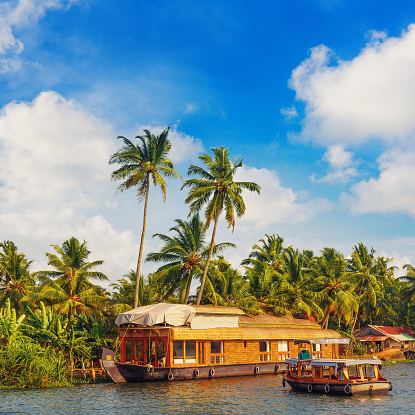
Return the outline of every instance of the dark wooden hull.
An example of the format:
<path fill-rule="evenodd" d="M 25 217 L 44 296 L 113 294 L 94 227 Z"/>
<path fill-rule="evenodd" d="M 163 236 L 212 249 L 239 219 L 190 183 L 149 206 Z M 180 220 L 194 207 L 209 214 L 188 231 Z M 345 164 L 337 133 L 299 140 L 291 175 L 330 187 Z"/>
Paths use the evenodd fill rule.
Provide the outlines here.
<path fill-rule="evenodd" d="M 357 383 L 349 382 L 324 383 L 320 382 L 308 382 L 300 381 L 284 376 L 283 381 L 283 385 L 288 384 L 294 391 L 310 393 L 331 394 L 348 396 L 363 395 L 386 395 L 392 388 L 391 382 L 387 381 L 377 381 L 355 382 Z"/>
<path fill-rule="evenodd" d="M 242 376 L 266 374 L 280 373 L 286 370 L 286 364 L 274 362 L 245 364 L 183 367 L 177 367 L 169 368 L 146 366 L 140 366 L 132 364 L 124 364 L 115 361 L 115 354 L 108 349 L 104 349 L 103 354 L 102 363 L 104 368 L 115 383 L 122 383 L 127 382 L 131 383 L 182 380 L 202 379 L 218 377 L 235 376 Z"/>

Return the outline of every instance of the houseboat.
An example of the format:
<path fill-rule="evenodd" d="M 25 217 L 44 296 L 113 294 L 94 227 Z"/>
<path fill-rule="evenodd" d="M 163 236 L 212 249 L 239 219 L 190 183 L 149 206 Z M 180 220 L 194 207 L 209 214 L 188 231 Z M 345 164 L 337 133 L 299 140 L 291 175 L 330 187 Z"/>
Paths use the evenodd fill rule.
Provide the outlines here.
<path fill-rule="evenodd" d="M 312 358 L 308 349 L 304 349 L 299 352 L 298 357 L 289 358 L 285 360 L 287 366 L 287 371 L 283 378 L 283 386 L 289 385 L 295 391 L 311 393 L 346 395 L 378 395 L 387 394 L 392 388 L 391 382 L 381 376 L 380 371 L 382 362 L 378 358 L 366 359 L 340 359 Z M 299 340 L 300 347 L 306 344 L 321 344 L 325 342 L 342 342 L 349 339 L 317 339 L 313 340 Z"/>
<path fill-rule="evenodd" d="M 128 382 L 155 381 L 206 378 L 225 376 L 254 375 L 282 372 L 287 368 L 285 360 L 298 354 L 300 347 L 293 342 L 297 339 L 306 339 L 341 338 L 337 332 L 323 329 L 317 323 L 304 319 L 298 319 L 287 316 L 281 317 L 267 315 L 247 316 L 241 309 L 230 307 L 206 306 L 194 306 L 162 303 L 138 308 L 118 315 L 115 322 L 119 327 L 120 349 L 120 359 L 116 360 L 116 353 L 104 348 L 102 358 L 103 366 L 115 383 Z M 311 352 L 314 358 L 338 358 L 338 344 L 313 344 Z"/>

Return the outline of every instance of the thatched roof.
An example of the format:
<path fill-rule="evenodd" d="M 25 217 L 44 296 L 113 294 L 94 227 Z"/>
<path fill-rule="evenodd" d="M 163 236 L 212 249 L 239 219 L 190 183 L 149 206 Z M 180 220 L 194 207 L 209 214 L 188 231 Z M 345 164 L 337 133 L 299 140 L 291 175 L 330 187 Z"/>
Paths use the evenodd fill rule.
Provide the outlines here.
<path fill-rule="evenodd" d="M 193 330 L 188 327 L 171 327 L 171 339 L 174 340 L 284 340 L 307 339 L 340 338 L 340 334 L 332 330 L 321 329 L 319 324 L 309 328 L 305 328 L 300 326 L 295 327 L 253 327 L 227 328 L 222 328 L 198 330 Z"/>
<path fill-rule="evenodd" d="M 233 315 L 245 315 L 244 311 L 238 308 L 234 307 L 219 306 L 207 305 L 192 305 L 196 312 L 196 314 L 212 314 Z"/>
<path fill-rule="evenodd" d="M 318 324 L 306 319 L 298 319 L 288 316 L 277 317 L 272 315 L 268 315 L 264 315 L 248 316 L 240 316 L 239 323 L 240 327 L 258 326 L 263 327 L 285 327 L 289 326 L 299 328 L 297 327 L 314 328 L 314 327 L 321 328 Z"/>

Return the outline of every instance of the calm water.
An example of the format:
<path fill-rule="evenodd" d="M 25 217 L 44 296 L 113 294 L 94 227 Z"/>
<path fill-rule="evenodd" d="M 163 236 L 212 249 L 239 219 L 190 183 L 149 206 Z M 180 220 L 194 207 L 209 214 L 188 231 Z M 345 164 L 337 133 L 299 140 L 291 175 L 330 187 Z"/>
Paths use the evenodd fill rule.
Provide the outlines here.
<path fill-rule="evenodd" d="M 0 414 L 120 414 L 124 415 L 135 414 L 270 414 L 345 414 L 349 415 L 360 414 L 415 414 L 415 363 L 406 363 L 382 368 L 382 374 L 393 382 L 393 390 L 388 396 L 374 397 L 342 397 L 301 394 L 282 388 L 280 375 L 266 375 L 254 377 L 203 380 L 166 383 L 129 384 L 117 385 L 113 384 L 93 385 L 66 388 L 26 390 L 0 390 Z M 403 372 L 409 376 L 402 376 Z"/>

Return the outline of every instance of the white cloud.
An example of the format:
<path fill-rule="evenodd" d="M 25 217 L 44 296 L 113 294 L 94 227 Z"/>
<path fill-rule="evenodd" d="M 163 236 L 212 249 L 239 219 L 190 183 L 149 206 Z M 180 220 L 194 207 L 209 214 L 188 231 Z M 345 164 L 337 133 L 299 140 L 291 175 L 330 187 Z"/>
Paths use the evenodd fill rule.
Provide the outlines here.
<path fill-rule="evenodd" d="M 323 161 L 327 162 L 331 170 L 327 175 L 319 179 L 315 177 L 315 173 L 310 177 L 313 182 L 340 183 L 346 183 L 358 174 L 356 168 L 352 167 L 352 162 L 353 152 L 345 151 L 342 146 L 338 145 L 334 145 L 329 147 L 323 157 Z"/>
<path fill-rule="evenodd" d="M 101 215 L 96 213 L 89 217 L 91 211 L 98 212 L 106 205 L 106 199 L 114 198 L 114 189 L 110 187 L 111 168 L 108 164 L 109 157 L 115 150 L 115 134 L 110 124 L 96 118 L 72 101 L 68 101 L 55 92 L 43 92 L 32 102 L 12 102 L 2 109 L 0 115 L 0 220 L 1 238 L 14 240 L 20 246 L 21 241 L 28 257 L 42 260 L 50 244 L 59 244 L 73 235 L 86 240 L 91 248 L 97 248 L 96 256 L 107 261 L 105 268 L 112 274 L 129 268 L 132 246 L 136 249 L 137 243 L 130 231 L 118 231 Z"/>
<path fill-rule="evenodd" d="M 272 224 L 283 223 L 296 223 L 308 220 L 320 212 L 331 208 L 331 203 L 324 199 L 309 199 L 307 193 L 296 193 L 290 188 L 283 187 L 276 172 L 264 168 L 260 169 L 245 166 L 237 172 L 236 181 L 252 181 L 258 183 L 261 187 L 261 194 L 259 197 L 256 193 L 245 191 L 243 195 L 246 205 L 246 212 L 240 221 L 247 225 L 252 224 L 256 226 L 265 227 Z"/>
<path fill-rule="evenodd" d="M 289 120 L 298 116 L 298 113 L 295 107 L 291 107 L 287 108 L 283 108 L 280 110 L 281 114 L 285 117 L 286 120 Z"/>
<path fill-rule="evenodd" d="M 385 251 L 380 251 L 382 252 L 377 252 L 376 255 L 381 256 L 385 258 L 391 258 L 392 260 L 393 261 L 389 262 L 389 267 L 395 266 L 399 268 L 394 270 L 394 274 L 395 278 L 400 277 L 406 275 L 406 270 L 402 268 L 404 265 L 409 264 L 411 263 L 410 258 L 407 256 L 401 256 L 398 252 L 394 251 L 390 254 Z"/>
<path fill-rule="evenodd" d="M 55 92 L 49 91 L 42 93 L 31 102 L 13 102 L 5 106 L 0 112 L 0 240 L 12 239 L 29 258 L 35 260 L 34 269 L 38 270 L 46 267 L 45 252 L 51 252 L 51 244 L 61 245 L 63 241 L 73 236 L 86 241 L 91 252 L 91 260 L 101 259 L 105 261 L 102 271 L 114 281 L 136 265 L 143 206 L 138 203 L 134 189 L 116 197 L 115 190 L 118 183 L 110 183 L 110 176 L 114 166 L 108 166 L 109 157 L 123 144 L 118 142 L 112 124 L 97 118 L 72 100 L 67 100 Z M 151 235 L 156 232 L 165 232 L 172 226 L 174 217 L 184 217 L 187 213 L 177 200 L 183 202 L 184 194 L 180 193 L 180 183 L 169 183 L 167 201 L 164 205 L 158 191 L 150 192 L 150 206 L 145 253 L 155 250 L 157 241 L 152 240 Z M 172 157 L 174 161 L 183 161 L 187 157 L 194 157 L 202 148 L 201 142 L 173 128 L 169 135 L 173 142 Z M 143 274 L 155 267 L 143 264 Z M 149 127 L 152 132 L 163 131 L 163 127 Z"/>
<path fill-rule="evenodd" d="M 186 115 L 187 114 L 197 112 L 199 108 L 197 104 L 195 103 L 187 103 L 185 110 Z"/>
<path fill-rule="evenodd" d="M 343 201 L 348 204 L 353 212 L 358 213 L 363 213 L 376 212 L 385 213 L 397 211 L 405 211 L 415 217 L 415 166 L 414 162 L 415 156 L 415 151 L 406 151 L 396 148 L 382 155 L 378 160 L 380 173 L 378 178 L 372 178 L 366 181 L 362 181 L 352 186 L 350 190 L 351 194 L 342 194 Z"/>
<path fill-rule="evenodd" d="M 67 9 L 78 0 L 20 0 L 17 2 L 6 2 L 0 5 L 0 73 L 16 71 L 21 68 L 21 61 L 19 56 L 24 49 L 24 45 L 20 40 L 16 38 L 13 32 L 13 28 L 21 28 L 25 26 L 34 24 L 46 14 L 47 10 L 62 8 Z"/>
<path fill-rule="evenodd" d="M 387 142 L 404 141 L 413 136 L 415 132 L 415 58 L 415 25 L 411 25 L 397 38 L 387 38 L 384 33 L 374 32 L 370 41 L 357 57 L 349 61 L 335 60 L 333 51 L 323 45 L 311 49 L 311 56 L 294 69 L 290 81 L 290 87 L 295 90 L 297 99 L 305 102 L 305 116 L 300 138 L 317 142 L 326 145 L 341 143 L 346 144 L 358 144 L 374 138 L 379 138 Z"/>

